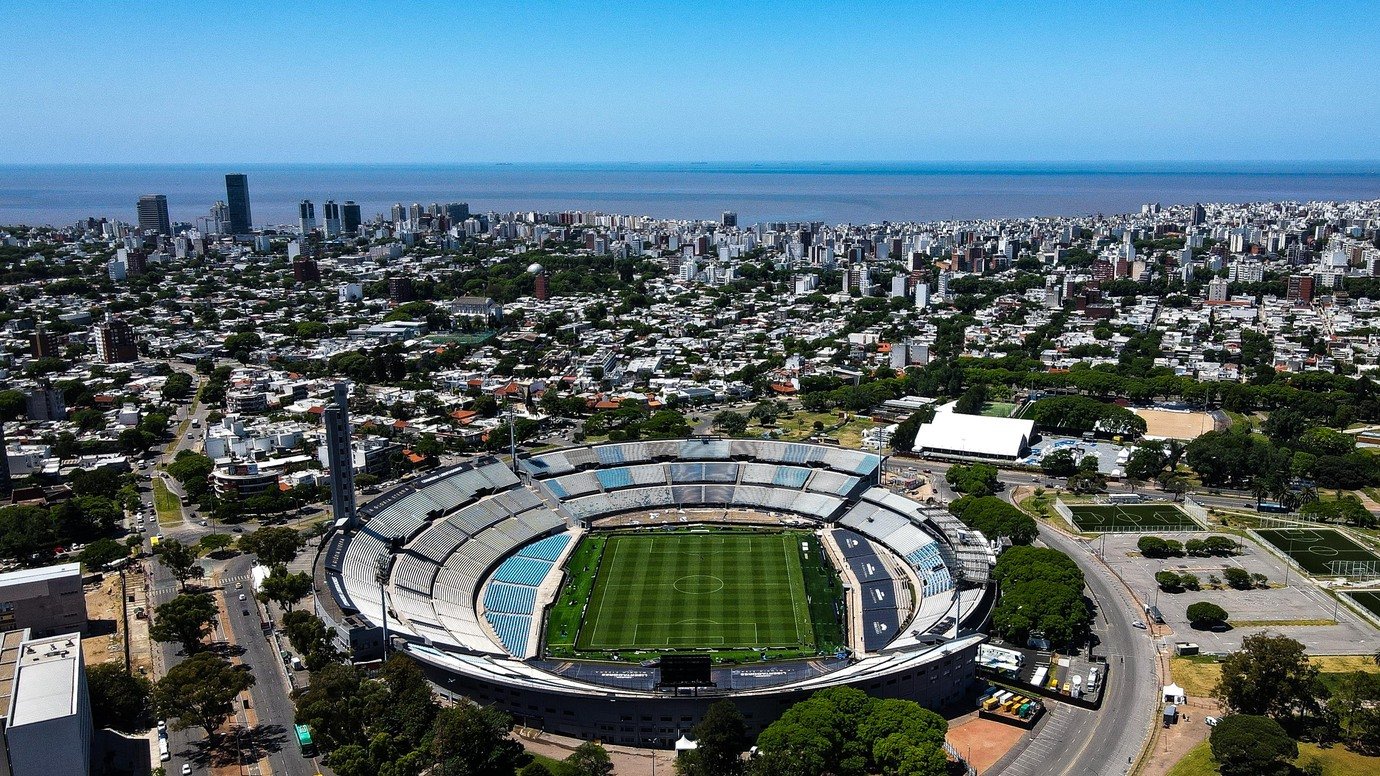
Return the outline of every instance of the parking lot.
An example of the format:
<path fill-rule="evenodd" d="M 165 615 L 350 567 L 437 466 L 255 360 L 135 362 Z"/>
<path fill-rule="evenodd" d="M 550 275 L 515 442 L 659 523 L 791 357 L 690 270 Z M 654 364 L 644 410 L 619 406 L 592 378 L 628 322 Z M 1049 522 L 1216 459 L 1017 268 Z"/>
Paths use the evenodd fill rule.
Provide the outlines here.
<path fill-rule="evenodd" d="M 1167 640 L 1199 643 L 1203 652 L 1225 652 L 1239 649 L 1244 636 L 1264 631 L 1283 634 L 1303 642 L 1314 654 L 1372 654 L 1378 637 L 1375 629 L 1335 601 L 1294 570 L 1288 574 L 1288 587 L 1282 587 L 1287 575 L 1279 558 L 1249 541 L 1243 543 L 1243 554 L 1227 558 L 1205 558 L 1185 557 L 1161 559 L 1143 558 L 1135 547 L 1141 534 L 1108 534 L 1089 544 L 1092 550 L 1104 550 L 1106 563 L 1132 588 L 1139 599 L 1157 606 L 1172 634 Z M 1211 601 L 1229 612 L 1231 622 L 1257 622 L 1261 625 L 1237 627 L 1220 632 L 1193 629 L 1188 622 L 1187 607 L 1199 601 Z M 1237 566 L 1253 574 L 1267 575 L 1269 589 L 1239 590 L 1225 588 L 1216 590 L 1208 589 L 1211 574 L 1222 578 L 1225 567 Z M 1153 576 L 1161 570 L 1197 574 L 1204 589 L 1169 594 L 1160 590 Z M 1182 542 L 1208 535 L 1201 532 L 1153 534 Z M 1289 625 L 1283 623 L 1336 619 L 1336 625 Z"/>

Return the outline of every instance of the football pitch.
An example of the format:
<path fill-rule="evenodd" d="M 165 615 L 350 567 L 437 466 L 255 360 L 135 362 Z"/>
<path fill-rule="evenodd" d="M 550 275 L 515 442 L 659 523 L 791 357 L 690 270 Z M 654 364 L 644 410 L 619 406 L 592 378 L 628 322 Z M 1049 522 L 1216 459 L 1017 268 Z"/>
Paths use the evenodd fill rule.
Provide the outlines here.
<path fill-rule="evenodd" d="M 1376 616 L 1380 616 L 1380 591 L 1349 591 L 1344 594 L 1350 596 L 1355 603 L 1363 607 Z"/>
<path fill-rule="evenodd" d="M 1303 569 L 1316 576 L 1372 576 L 1380 571 L 1380 558 L 1334 529 L 1320 528 L 1286 528 L 1282 529 L 1257 529 L 1256 534 L 1295 560 Z"/>
<path fill-rule="evenodd" d="M 1076 527 L 1081 531 L 1098 533 L 1109 532 L 1175 531 L 1197 531 L 1203 528 L 1177 506 L 1170 504 L 1081 504 L 1068 506 Z"/>
<path fill-rule="evenodd" d="M 727 650 L 769 647 L 805 650 L 836 647 L 840 640 L 834 612 L 842 593 L 838 578 L 810 532 L 761 533 L 747 532 L 667 532 L 587 537 L 585 541 L 603 541 L 603 549 L 574 646 L 578 652 L 634 650 Z M 566 583 L 580 587 L 577 572 Z"/>

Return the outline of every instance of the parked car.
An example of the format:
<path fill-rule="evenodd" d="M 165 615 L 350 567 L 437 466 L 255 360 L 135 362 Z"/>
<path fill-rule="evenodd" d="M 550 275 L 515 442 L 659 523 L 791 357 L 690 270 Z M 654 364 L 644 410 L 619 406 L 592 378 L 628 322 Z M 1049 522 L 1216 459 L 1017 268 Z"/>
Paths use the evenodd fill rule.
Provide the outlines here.
<path fill-rule="evenodd" d="M 1136 620 L 1132 622 L 1132 626 L 1139 629 L 1147 629 L 1147 625 L 1142 621 Z"/>

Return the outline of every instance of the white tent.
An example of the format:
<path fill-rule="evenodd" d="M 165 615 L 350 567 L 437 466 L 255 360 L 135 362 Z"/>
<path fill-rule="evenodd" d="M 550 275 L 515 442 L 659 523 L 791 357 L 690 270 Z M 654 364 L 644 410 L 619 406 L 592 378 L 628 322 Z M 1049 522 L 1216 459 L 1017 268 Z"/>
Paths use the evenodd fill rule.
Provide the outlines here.
<path fill-rule="evenodd" d="M 1183 688 L 1176 684 L 1171 684 L 1163 687 L 1162 692 L 1163 703 L 1172 704 L 1182 704 L 1186 703 L 1186 699 Z"/>
<path fill-rule="evenodd" d="M 698 743 L 688 739 L 683 733 L 675 743 L 674 748 L 677 753 L 694 750 L 698 749 Z"/>

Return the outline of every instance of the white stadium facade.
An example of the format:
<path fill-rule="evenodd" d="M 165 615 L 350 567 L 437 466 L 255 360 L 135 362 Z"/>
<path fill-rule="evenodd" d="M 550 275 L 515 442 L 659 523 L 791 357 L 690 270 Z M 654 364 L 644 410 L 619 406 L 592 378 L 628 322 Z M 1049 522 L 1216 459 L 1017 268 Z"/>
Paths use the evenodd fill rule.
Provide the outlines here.
<path fill-rule="evenodd" d="M 914 502 L 878 486 L 883 460 L 876 455 L 826 446 L 758 440 L 696 439 L 614 443 L 561 449 L 520 458 L 516 474 L 497 458 L 482 458 L 412 480 L 360 508 L 355 525 L 332 525 L 315 560 L 316 611 L 357 661 L 379 658 L 385 623 L 391 648 L 417 659 L 439 690 L 509 712 L 518 723 L 558 734 L 633 746 L 669 746 L 717 700 L 732 697 L 755 732 L 771 722 L 788 706 L 820 688 L 849 684 L 876 696 L 909 698 L 936 709 L 962 700 L 974 680 L 974 660 L 995 597 L 989 576 L 994 557 L 986 539 L 942 510 Z M 559 591 L 565 561 L 585 533 L 608 521 L 659 512 L 675 514 L 679 523 L 713 523 L 729 511 L 754 523 L 811 528 L 833 544 L 857 585 L 846 590 L 850 651 L 845 655 L 714 667 L 712 688 L 659 689 L 657 668 L 641 664 L 543 658 L 544 614 Z"/>

